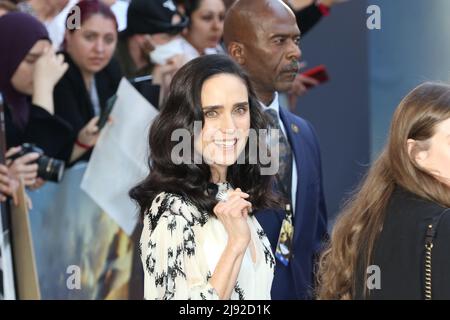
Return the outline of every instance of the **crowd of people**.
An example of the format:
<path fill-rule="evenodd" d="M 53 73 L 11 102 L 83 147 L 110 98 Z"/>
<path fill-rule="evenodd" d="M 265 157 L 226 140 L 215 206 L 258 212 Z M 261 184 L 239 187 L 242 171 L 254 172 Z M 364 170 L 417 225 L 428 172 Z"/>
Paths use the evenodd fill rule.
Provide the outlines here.
<path fill-rule="evenodd" d="M 134 246 L 142 262 L 143 296 L 148 299 L 450 299 L 449 256 L 450 214 L 450 85 L 426 83 L 413 90 L 399 105 L 393 119 L 387 145 L 339 216 L 330 237 L 323 188 L 320 148 L 314 128 L 308 121 L 294 114 L 297 98 L 319 82 L 301 74 L 301 37 L 318 23 L 340 0 L 295 1 L 267 0 L 146 0 L 116 1 L 94 0 L 36 0 L 14 1 L 0 0 L 0 90 L 5 117 L 6 161 L 0 167 L 0 201 L 17 200 L 15 194 L 21 183 L 31 190 L 40 189 L 46 180 L 36 161 L 42 155 L 62 161 L 66 168 L 89 160 L 100 134 L 98 121 L 124 76 L 131 81 L 145 78 L 145 98 L 161 112 L 151 125 L 149 141 L 149 175 L 129 192 L 139 206 L 142 220 Z M 279 130 L 273 141 L 258 140 L 256 148 L 265 150 L 277 144 L 279 169 L 273 176 L 263 174 L 265 164 L 259 157 L 255 164 L 248 159 L 251 148 L 250 130 Z M 175 165 L 170 153 L 178 142 L 172 141 L 172 132 L 181 129 L 189 131 L 194 153 Z M 383 285 L 367 286 L 370 266 L 379 266 Z M 22 152 L 26 143 L 36 145 L 42 152 Z M 279 102 L 282 95 L 288 96 L 289 106 Z M 198 165 L 194 158 L 197 153 L 204 161 Z M 195 122 L 201 123 L 201 132 L 195 132 Z M 243 155 L 245 159 L 243 165 L 237 160 Z"/>

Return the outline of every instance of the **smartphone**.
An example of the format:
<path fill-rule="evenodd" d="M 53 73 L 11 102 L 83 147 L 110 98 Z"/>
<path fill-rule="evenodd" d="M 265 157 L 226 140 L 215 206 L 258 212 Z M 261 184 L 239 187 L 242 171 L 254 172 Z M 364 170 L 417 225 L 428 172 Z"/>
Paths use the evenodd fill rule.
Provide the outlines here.
<path fill-rule="evenodd" d="M 117 99 L 117 95 L 114 95 L 108 99 L 106 103 L 106 107 L 103 109 L 99 119 L 97 123 L 97 127 L 98 127 L 100 131 L 106 124 L 112 111 L 114 104 L 115 103 Z"/>
<path fill-rule="evenodd" d="M 319 83 L 324 83 L 330 80 L 329 79 L 329 78 L 325 65 L 320 65 L 305 71 L 301 73 L 302 75 L 316 79 Z M 313 86 L 305 83 L 306 88 L 309 88 Z"/>

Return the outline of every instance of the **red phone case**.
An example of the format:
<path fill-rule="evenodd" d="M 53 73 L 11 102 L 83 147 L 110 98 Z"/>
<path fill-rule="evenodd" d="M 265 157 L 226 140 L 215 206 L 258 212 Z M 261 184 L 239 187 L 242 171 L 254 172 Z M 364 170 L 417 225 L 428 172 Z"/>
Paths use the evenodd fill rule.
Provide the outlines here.
<path fill-rule="evenodd" d="M 306 71 L 302 73 L 302 75 L 313 78 L 322 83 L 329 81 L 329 78 L 325 65 L 320 65 Z M 307 85 L 304 85 L 308 88 L 312 87 L 312 85 L 305 84 Z"/>

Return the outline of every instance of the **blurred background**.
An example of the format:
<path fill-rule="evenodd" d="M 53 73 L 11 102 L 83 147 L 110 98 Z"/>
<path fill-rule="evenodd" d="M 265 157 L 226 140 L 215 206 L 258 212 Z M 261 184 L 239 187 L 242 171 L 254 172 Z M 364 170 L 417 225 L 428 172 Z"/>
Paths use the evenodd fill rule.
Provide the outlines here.
<path fill-rule="evenodd" d="M 301 44 L 304 60 L 311 66 L 325 63 L 330 75 L 330 82 L 313 89 L 305 95 L 299 98 L 296 109 L 299 114 L 312 122 L 315 126 L 320 139 L 323 159 L 325 189 L 330 218 L 334 218 L 346 196 L 356 186 L 371 160 L 377 156 L 385 142 L 393 112 L 402 98 L 413 88 L 422 82 L 431 80 L 448 82 L 450 78 L 450 22 L 448 18 L 450 2 L 446 0 L 425 1 L 421 0 L 356 0 L 334 6 L 329 16 L 322 21 L 302 39 Z M 381 30 L 369 30 L 366 25 L 369 15 L 365 12 L 370 5 L 379 5 L 381 16 Z"/>

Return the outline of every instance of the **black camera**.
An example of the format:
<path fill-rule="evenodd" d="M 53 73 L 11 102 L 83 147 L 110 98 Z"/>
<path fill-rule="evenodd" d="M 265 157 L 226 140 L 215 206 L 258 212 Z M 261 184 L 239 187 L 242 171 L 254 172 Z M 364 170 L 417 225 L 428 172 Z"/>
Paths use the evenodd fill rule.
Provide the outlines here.
<path fill-rule="evenodd" d="M 65 166 L 64 161 L 48 157 L 44 154 L 43 150 L 37 147 L 33 144 L 27 143 L 23 143 L 20 151 L 9 158 L 14 161 L 16 159 L 25 155 L 29 153 L 37 153 L 41 156 L 34 162 L 38 164 L 38 177 L 42 178 L 43 180 L 55 182 L 57 183 L 61 181 L 64 172 Z"/>

